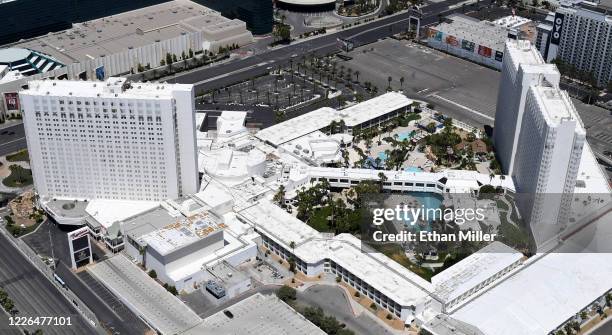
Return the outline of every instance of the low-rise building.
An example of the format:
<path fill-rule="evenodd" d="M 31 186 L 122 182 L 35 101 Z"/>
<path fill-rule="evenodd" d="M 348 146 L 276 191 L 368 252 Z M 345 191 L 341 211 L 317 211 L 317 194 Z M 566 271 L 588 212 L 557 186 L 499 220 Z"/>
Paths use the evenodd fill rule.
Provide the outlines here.
<path fill-rule="evenodd" d="M 510 37 L 516 38 L 516 31 L 503 25 L 487 21 L 481 21 L 464 15 L 456 14 L 448 17 L 449 22 L 445 22 L 429 28 L 427 42 L 429 46 L 472 61 L 481 64 L 497 69 L 501 69 L 504 55 L 504 47 L 506 40 Z"/>
<path fill-rule="evenodd" d="M 220 13 L 193 2 L 185 0 L 174 0 L 156 5 L 94 20 L 73 24 L 71 28 L 63 31 L 50 33 L 5 46 L 29 50 L 66 65 L 35 76 L 33 79 L 66 77 L 70 79 L 94 79 L 103 80 L 111 76 L 122 75 L 136 72 L 139 66 L 146 67 L 158 67 L 167 54 L 174 55 L 179 62 L 184 55 L 206 52 L 216 52 L 221 47 L 240 46 L 253 42 L 253 37 L 242 20 L 224 18 Z"/>
<path fill-rule="evenodd" d="M 330 132 L 330 125 L 342 132 L 351 135 L 365 129 L 376 126 L 411 111 L 413 100 L 398 92 L 389 92 L 384 94 L 341 110 L 337 110 L 329 107 L 323 107 L 264 129 L 256 133 L 255 137 L 275 147 L 317 131 Z"/>

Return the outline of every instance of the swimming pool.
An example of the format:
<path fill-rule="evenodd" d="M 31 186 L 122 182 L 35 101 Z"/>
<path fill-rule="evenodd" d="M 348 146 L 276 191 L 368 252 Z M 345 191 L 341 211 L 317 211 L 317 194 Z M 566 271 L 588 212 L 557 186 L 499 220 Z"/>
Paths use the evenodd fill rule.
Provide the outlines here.
<path fill-rule="evenodd" d="M 417 167 L 410 166 L 404 169 L 406 170 L 403 171 L 410 172 L 423 172 L 423 170 Z"/>
<path fill-rule="evenodd" d="M 421 206 L 423 207 L 415 207 L 415 211 L 419 208 L 423 211 L 427 211 L 427 209 L 436 209 L 440 208 L 443 199 L 441 195 L 431 192 L 407 192 L 405 193 L 416 199 Z M 404 225 L 407 229 L 412 230 L 420 231 L 421 227 L 418 225 L 411 225 L 415 218 L 411 217 L 403 221 Z M 423 230 L 431 231 L 431 226 L 429 223 Z M 433 220 L 433 217 L 427 217 L 430 224 Z"/>
<path fill-rule="evenodd" d="M 410 139 L 415 136 L 416 132 L 416 131 L 412 130 L 414 131 L 409 132 L 405 132 L 398 135 L 398 141 L 402 141 L 406 139 Z"/>
<path fill-rule="evenodd" d="M 383 164 L 384 162 L 388 157 L 386 153 L 384 152 L 380 152 L 379 154 L 378 152 L 378 157 L 381 161 Z"/>

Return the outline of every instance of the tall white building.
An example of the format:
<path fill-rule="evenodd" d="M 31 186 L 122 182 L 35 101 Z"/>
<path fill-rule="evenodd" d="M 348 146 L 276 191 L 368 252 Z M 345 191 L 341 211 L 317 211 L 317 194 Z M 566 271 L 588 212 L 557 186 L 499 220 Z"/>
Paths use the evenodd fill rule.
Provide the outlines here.
<path fill-rule="evenodd" d="M 502 76 L 499 88 L 493 135 L 494 143 L 498 159 L 505 174 L 509 174 L 513 171 L 514 161 L 518 146 L 518 140 L 521 128 L 527 92 L 530 86 L 537 83 L 543 78 L 554 86 L 558 86 L 560 75 L 555 66 L 545 63 L 538 51 L 529 41 L 522 40 L 516 41 L 510 40 L 506 43 L 502 68 Z"/>
<path fill-rule="evenodd" d="M 550 235 L 550 225 L 560 224 L 556 231 L 565 223 L 564 219 L 568 218 L 585 139 L 586 133 L 577 113 L 567 93 L 543 81 L 537 85 L 531 86 L 528 91 L 518 144 L 520 149 L 516 153 L 514 169 L 512 173 L 517 193 L 529 195 L 516 202 L 522 217 L 531 224 L 536 242 L 544 242 Z"/>
<path fill-rule="evenodd" d="M 556 10 L 552 24 L 542 25 L 538 30 L 538 39 L 540 43 L 540 50 L 544 51 L 547 61 L 557 58 L 575 66 L 579 70 L 593 74 L 597 81 L 598 85 L 605 87 L 612 79 L 612 8 L 585 2 L 569 7 L 561 7 Z"/>
<path fill-rule="evenodd" d="M 104 82 L 95 82 L 51 80 L 29 82 L 29 90 L 19 92 L 35 187 L 42 198 L 94 199 L 112 199 L 158 201 L 198 192 L 198 178 L 194 107 L 194 93 L 192 85 L 152 83 L 130 83 L 124 78 L 111 78 Z"/>

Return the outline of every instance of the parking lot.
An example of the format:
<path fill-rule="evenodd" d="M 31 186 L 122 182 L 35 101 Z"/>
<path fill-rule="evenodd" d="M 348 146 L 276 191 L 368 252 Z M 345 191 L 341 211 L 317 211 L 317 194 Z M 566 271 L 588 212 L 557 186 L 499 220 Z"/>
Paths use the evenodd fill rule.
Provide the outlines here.
<path fill-rule="evenodd" d="M 439 111 L 443 113 L 475 125 L 491 124 L 494 117 L 500 76 L 500 72 L 408 41 L 388 38 L 383 40 L 358 48 L 347 54 L 354 59 L 344 62 L 344 65 L 360 72 L 360 81 L 369 81 L 379 87 L 379 91 L 386 89 L 389 84 L 388 80 L 391 76 L 391 88 L 403 90 L 406 95 L 412 98 L 424 100 L 433 103 Z M 403 76 L 404 82 L 399 81 Z"/>
<path fill-rule="evenodd" d="M 275 70 L 268 75 L 257 77 L 250 80 L 235 84 L 213 92 L 208 92 L 204 97 L 204 102 L 212 103 L 229 104 L 250 105 L 248 106 L 263 105 L 272 106 L 276 109 L 284 109 L 294 105 L 325 96 L 325 88 L 315 83 L 313 78 L 302 71 L 287 69 L 282 69 L 281 71 Z"/>

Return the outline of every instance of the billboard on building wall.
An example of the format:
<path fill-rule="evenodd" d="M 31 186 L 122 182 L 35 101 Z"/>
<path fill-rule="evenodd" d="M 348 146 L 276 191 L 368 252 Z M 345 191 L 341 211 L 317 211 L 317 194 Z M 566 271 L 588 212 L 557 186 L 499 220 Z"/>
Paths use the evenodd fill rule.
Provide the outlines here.
<path fill-rule="evenodd" d="M 17 93 L 15 92 L 11 92 L 9 93 L 4 93 L 5 103 L 7 111 L 12 111 L 19 110 L 19 98 Z"/>
<path fill-rule="evenodd" d="M 461 45 L 462 49 L 472 52 L 474 52 L 475 47 L 475 43 L 464 39 L 463 41 L 462 39 Z"/>
<path fill-rule="evenodd" d="M 455 37 L 451 35 L 447 35 L 446 39 L 446 43 L 452 46 L 457 47 L 459 45 L 459 41 Z"/>
<path fill-rule="evenodd" d="M 429 28 L 428 31 L 428 37 L 430 38 L 434 38 L 436 35 L 437 31 L 435 29 L 431 28 Z"/>
<path fill-rule="evenodd" d="M 503 52 L 499 51 L 495 51 L 495 60 L 499 62 L 501 62 L 503 59 Z"/>
<path fill-rule="evenodd" d="M 489 58 L 492 56 L 492 49 L 481 45 L 479 45 L 478 50 L 478 54 L 484 57 Z"/>
<path fill-rule="evenodd" d="M 564 21 L 564 14 L 556 12 L 553 24 L 553 28 L 551 37 L 550 44 L 559 45 L 562 30 Z"/>
<path fill-rule="evenodd" d="M 76 269 L 81 266 L 88 264 L 92 262 L 92 256 L 91 245 L 89 239 L 89 233 L 87 227 L 83 227 L 73 231 L 67 234 L 69 243 L 69 249 L 71 257 L 72 268 Z"/>

